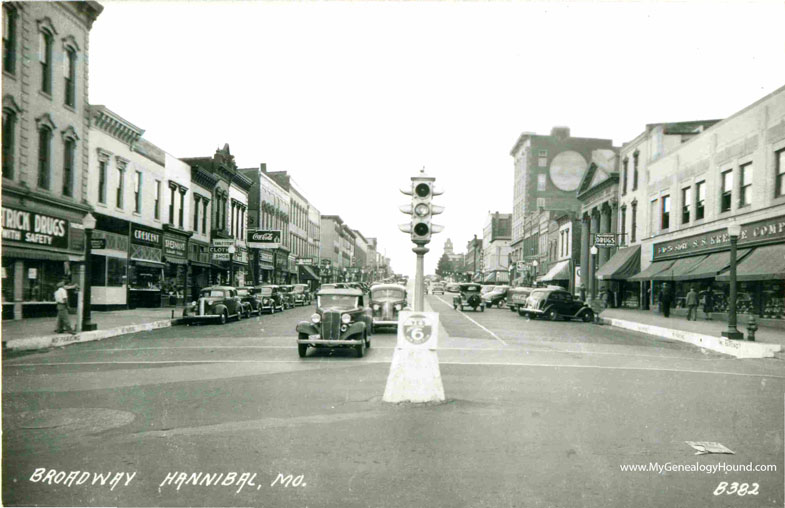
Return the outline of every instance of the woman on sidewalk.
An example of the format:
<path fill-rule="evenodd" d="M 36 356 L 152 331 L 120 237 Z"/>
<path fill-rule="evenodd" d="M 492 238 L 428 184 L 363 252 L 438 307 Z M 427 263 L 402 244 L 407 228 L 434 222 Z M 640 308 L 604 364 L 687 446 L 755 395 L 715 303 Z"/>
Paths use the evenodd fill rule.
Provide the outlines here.
<path fill-rule="evenodd" d="M 713 311 L 713 293 L 712 288 L 710 285 L 703 295 L 703 309 L 705 316 L 705 320 L 712 320 L 711 314 Z"/>

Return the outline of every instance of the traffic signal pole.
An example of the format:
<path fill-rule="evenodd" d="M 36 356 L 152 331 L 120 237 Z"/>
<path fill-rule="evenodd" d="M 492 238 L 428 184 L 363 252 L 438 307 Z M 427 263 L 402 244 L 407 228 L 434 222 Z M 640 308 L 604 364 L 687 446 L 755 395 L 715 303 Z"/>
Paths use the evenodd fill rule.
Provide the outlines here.
<path fill-rule="evenodd" d="M 426 247 L 422 246 L 417 246 L 412 249 L 416 256 L 415 291 L 414 310 L 418 312 L 424 312 L 424 296 L 425 292 L 424 277 L 424 255 L 430 250 Z"/>

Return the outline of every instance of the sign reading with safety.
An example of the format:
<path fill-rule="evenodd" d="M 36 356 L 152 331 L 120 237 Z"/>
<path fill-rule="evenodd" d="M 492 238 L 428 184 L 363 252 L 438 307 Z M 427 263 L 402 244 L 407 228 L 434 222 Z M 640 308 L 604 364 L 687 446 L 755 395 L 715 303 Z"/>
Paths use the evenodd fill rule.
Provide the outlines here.
<path fill-rule="evenodd" d="M 423 312 L 401 311 L 399 314 L 397 348 L 406 349 L 426 349 L 435 350 L 438 345 L 439 315 L 434 312 Z"/>

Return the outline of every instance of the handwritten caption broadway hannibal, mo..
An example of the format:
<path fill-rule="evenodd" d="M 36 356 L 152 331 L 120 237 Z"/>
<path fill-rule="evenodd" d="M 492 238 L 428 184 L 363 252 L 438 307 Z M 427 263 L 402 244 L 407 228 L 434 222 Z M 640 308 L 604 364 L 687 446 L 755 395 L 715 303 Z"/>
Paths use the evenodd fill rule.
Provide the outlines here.
<path fill-rule="evenodd" d="M 175 487 L 178 491 L 185 486 L 208 486 L 237 487 L 236 493 L 239 494 L 245 487 L 261 489 L 262 485 L 256 483 L 257 473 L 243 472 L 209 473 L 201 472 L 169 472 L 158 487 L 159 493 L 163 487 Z M 279 473 L 270 485 L 272 487 L 279 486 L 286 487 L 306 487 L 303 474 L 297 476 Z"/>
<path fill-rule="evenodd" d="M 87 485 L 99 487 L 107 487 L 112 491 L 122 482 L 122 486 L 126 487 L 130 485 L 137 473 L 119 472 L 100 472 L 78 471 L 59 471 L 54 469 L 38 468 L 37 467 L 30 478 L 30 482 L 52 485 L 61 485 L 69 487 L 76 486 Z"/>

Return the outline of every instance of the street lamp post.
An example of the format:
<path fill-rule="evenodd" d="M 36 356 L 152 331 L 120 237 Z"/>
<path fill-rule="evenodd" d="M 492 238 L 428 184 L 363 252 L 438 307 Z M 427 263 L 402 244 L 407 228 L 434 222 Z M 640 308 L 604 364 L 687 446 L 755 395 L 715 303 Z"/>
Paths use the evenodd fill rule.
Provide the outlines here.
<path fill-rule="evenodd" d="M 85 276 L 83 298 L 82 331 L 92 331 L 97 329 L 97 324 L 91 322 L 91 265 L 92 235 L 97 223 L 96 219 L 89 211 L 82 221 L 85 231 Z"/>
<path fill-rule="evenodd" d="M 734 340 L 743 340 L 745 335 L 737 330 L 737 313 L 736 309 L 737 287 L 737 264 L 736 259 L 738 239 L 741 231 L 741 226 L 736 223 L 731 223 L 728 227 L 728 232 L 730 239 L 730 289 L 728 311 L 728 326 L 727 330 L 722 332 L 722 336 Z"/>
<path fill-rule="evenodd" d="M 596 287 L 595 275 L 596 267 L 597 262 L 596 257 L 598 253 L 598 249 L 596 245 L 593 245 L 590 250 L 589 265 L 589 271 L 588 275 L 589 277 L 588 286 L 589 290 L 588 297 L 589 306 L 595 297 Z"/>
<path fill-rule="evenodd" d="M 230 286 L 234 286 L 234 265 L 233 258 L 234 260 L 235 246 L 231 244 L 228 248 L 229 257 L 230 265 L 230 279 L 229 284 Z"/>
<path fill-rule="evenodd" d="M 533 276 L 532 287 L 536 287 L 538 268 L 539 264 L 538 260 L 535 259 L 532 263 L 533 268 L 534 268 L 533 272 Z"/>

